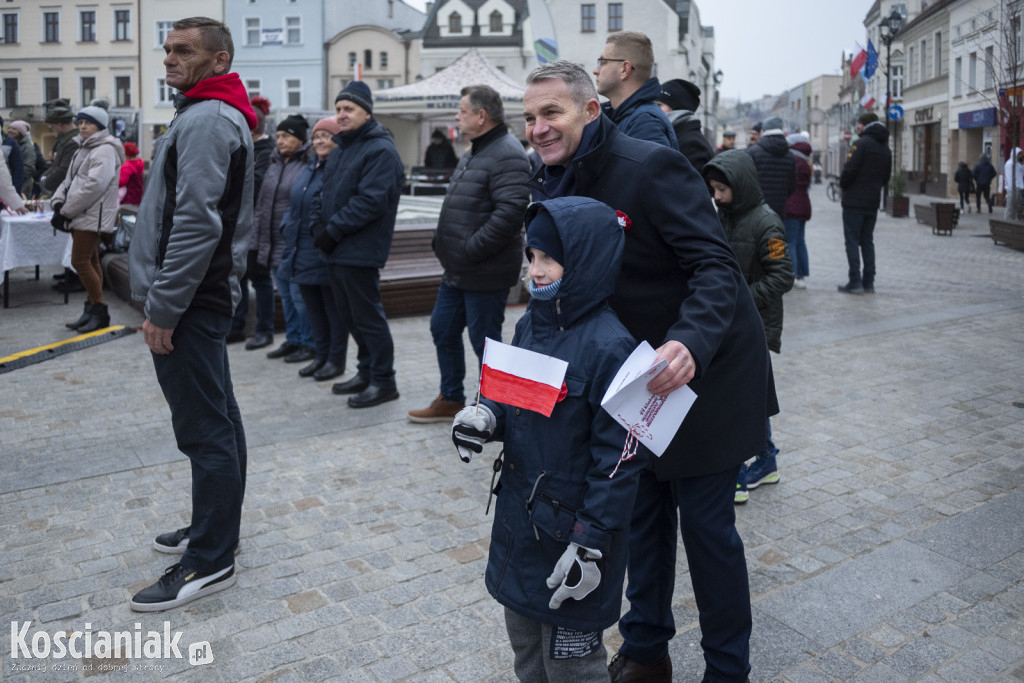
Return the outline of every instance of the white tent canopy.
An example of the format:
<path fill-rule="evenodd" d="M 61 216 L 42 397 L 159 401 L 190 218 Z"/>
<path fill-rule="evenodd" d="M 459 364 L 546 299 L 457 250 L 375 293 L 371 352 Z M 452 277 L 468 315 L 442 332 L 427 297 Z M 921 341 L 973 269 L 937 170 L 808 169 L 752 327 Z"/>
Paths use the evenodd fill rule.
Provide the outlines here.
<path fill-rule="evenodd" d="M 501 72 L 475 48 L 471 48 L 450 66 L 437 73 L 415 83 L 388 89 L 376 91 L 373 96 L 375 114 L 395 115 L 408 114 L 432 118 L 432 114 L 438 117 L 452 117 L 458 108 L 462 88 L 471 85 L 487 85 L 494 88 L 501 96 L 507 114 L 521 112 L 525 88 Z"/>

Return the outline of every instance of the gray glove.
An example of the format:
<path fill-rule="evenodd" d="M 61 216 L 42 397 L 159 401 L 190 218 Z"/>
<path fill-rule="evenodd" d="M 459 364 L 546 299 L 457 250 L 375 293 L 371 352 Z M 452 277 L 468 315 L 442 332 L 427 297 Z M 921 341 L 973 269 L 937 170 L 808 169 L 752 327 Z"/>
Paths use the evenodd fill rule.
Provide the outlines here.
<path fill-rule="evenodd" d="M 601 573 L 595 561 L 602 558 L 602 552 L 581 546 L 574 542 L 569 545 L 556 564 L 553 573 L 546 579 L 547 588 L 557 588 L 551 598 L 549 605 L 549 609 L 558 609 L 563 601 L 570 598 L 581 600 L 591 593 L 600 583 Z"/>
<path fill-rule="evenodd" d="M 462 460 L 467 463 L 471 462 L 472 454 L 481 452 L 484 443 L 490 439 L 496 427 L 496 419 L 492 411 L 486 405 L 466 406 L 456 414 L 452 427 L 452 439 Z"/>

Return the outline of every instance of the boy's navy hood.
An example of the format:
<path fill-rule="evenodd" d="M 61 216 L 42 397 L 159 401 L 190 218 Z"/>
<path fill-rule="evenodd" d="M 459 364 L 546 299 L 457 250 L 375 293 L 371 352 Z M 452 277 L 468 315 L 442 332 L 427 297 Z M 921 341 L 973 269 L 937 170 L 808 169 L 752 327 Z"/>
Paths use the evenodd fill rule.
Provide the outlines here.
<path fill-rule="evenodd" d="M 889 132 L 883 123 L 877 121 L 869 124 L 864 128 L 861 134 L 863 136 L 869 136 L 875 139 L 883 145 L 888 145 Z"/>
<path fill-rule="evenodd" d="M 733 194 L 733 203 L 719 206 L 723 212 L 739 215 L 745 213 L 763 203 L 764 200 L 756 167 L 750 154 L 743 150 L 729 150 L 714 156 L 705 166 L 702 172 L 706 181 L 709 169 L 716 168 L 726 177 Z"/>
<path fill-rule="evenodd" d="M 557 296 L 551 301 L 531 300 L 530 307 L 536 317 L 565 329 L 591 311 L 603 305 L 613 293 L 620 268 L 625 239 L 624 233 L 615 210 L 599 201 L 584 197 L 570 196 L 533 203 L 528 209 L 526 215 L 527 226 L 541 210 L 549 213 L 554 222 L 562 245 L 564 258 L 562 282 Z"/>

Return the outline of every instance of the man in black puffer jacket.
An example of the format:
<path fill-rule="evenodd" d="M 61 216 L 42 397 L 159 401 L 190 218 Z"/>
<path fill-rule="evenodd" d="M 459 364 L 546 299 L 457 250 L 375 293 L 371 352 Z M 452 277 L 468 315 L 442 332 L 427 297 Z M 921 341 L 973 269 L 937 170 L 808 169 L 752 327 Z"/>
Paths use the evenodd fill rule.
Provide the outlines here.
<path fill-rule="evenodd" d="M 849 278 L 847 283 L 838 287 L 839 292 L 851 294 L 874 293 L 875 258 L 873 232 L 880 203 L 880 190 L 890 181 L 892 158 L 888 145 L 889 132 L 874 113 L 860 114 L 855 127 L 860 137 L 851 146 L 846 163 L 840 176 L 845 244 L 849 268 Z M 862 254 L 864 263 L 862 275 L 860 260 Z"/>
<path fill-rule="evenodd" d="M 785 218 L 785 208 L 788 198 L 796 190 L 796 167 L 795 158 L 791 152 L 784 133 L 782 120 L 777 117 L 771 117 L 763 122 L 763 131 L 756 145 L 746 148 L 754 160 L 765 201 L 781 220 Z"/>
<path fill-rule="evenodd" d="M 665 113 L 675 132 L 679 150 L 687 159 L 697 172 L 701 173 L 704 166 L 714 155 L 714 150 L 701 131 L 701 124 L 695 113 L 700 104 L 701 89 L 689 81 L 681 79 L 673 79 L 662 84 L 661 93 L 656 99 L 656 103 Z"/>
<path fill-rule="evenodd" d="M 445 270 L 429 324 L 441 372 L 440 395 L 426 408 L 409 411 L 408 420 L 418 423 L 449 421 L 466 405 L 463 384 L 465 376 L 463 330 L 468 328 L 471 345 L 481 363 L 486 337 L 500 341 L 505 308 L 510 288 L 518 280 L 523 262 L 522 223 L 529 196 L 530 164 L 521 144 L 506 130 L 501 95 L 488 85 L 463 87 L 457 120 L 462 134 L 472 142 L 471 150 L 462 156 L 452 176 L 441 211 L 432 246 Z"/>

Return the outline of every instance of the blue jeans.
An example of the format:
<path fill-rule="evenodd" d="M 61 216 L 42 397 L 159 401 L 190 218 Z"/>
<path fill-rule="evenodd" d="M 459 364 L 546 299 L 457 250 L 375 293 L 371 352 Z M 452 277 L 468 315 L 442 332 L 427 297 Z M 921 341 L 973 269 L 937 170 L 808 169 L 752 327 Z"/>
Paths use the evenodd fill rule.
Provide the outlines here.
<path fill-rule="evenodd" d="M 463 330 L 468 329 L 470 342 L 477 357 L 481 363 L 486 337 L 500 341 L 506 303 L 508 298 L 508 289 L 481 291 L 467 291 L 440 283 L 430 322 L 430 328 L 437 354 L 441 377 L 440 392 L 445 401 L 466 402 L 463 384 L 466 372 L 463 338 Z"/>
<path fill-rule="evenodd" d="M 279 267 L 275 274 L 278 292 L 281 299 L 285 324 L 286 342 L 313 349 L 314 341 L 309 314 L 298 284 L 282 276 L 283 269 Z"/>
<path fill-rule="evenodd" d="M 752 623 L 747 569 L 742 542 L 736 529 L 734 497 L 739 469 L 738 465 L 717 474 L 659 482 L 651 470 L 641 472 L 630 528 L 627 595 L 631 607 L 618 623 L 624 641 L 620 651 L 629 658 L 646 665 L 653 665 L 668 655 L 668 642 L 675 634 L 672 601 L 676 571 L 677 533 L 681 533 L 698 611 L 706 669 L 705 676 L 717 681 L 744 681 L 749 673 L 749 645 Z"/>
<path fill-rule="evenodd" d="M 245 486 L 247 459 L 246 441 L 239 408 L 234 396 L 225 341 L 231 322 L 230 317 L 202 309 L 188 308 L 179 321 L 172 335 L 173 351 L 167 355 L 152 354 L 157 378 L 169 407 L 177 446 L 191 461 L 192 477 L 192 515 L 189 543 L 180 563 L 205 573 L 219 570 L 233 565 L 235 548 L 239 540 L 241 512 Z"/>
<path fill-rule="evenodd" d="M 786 218 L 784 222 L 787 238 L 788 248 L 792 263 L 795 278 L 804 278 L 809 276 L 809 265 L 807 249 L 805 241 L 805 220 L 792 218 Z"/>
<path fill-rule="evenodd" d="M 380 298 L 379 273 L 378 268 L 331 264 L 329 268 L 329 280 L 342 321 L 357 343 L 357 372 L 359 377 L 384 390 L 395 388 L 394 354 L 394 344 Z"/>
<path fill-rule="evenodd" d="M 844 208 L 842 213 L 844 229 L 845 246 L 849 270 L 848 284 L 854 286 L 873 287 L 876 272 L 875 265 L 875 252 L 873 240 L 873 233 L 877 216 L 877 210 L 848 209 Z M 863 275 L 861 271 L 861 256 L 863 256 Z"/>
<path fill-rule="evenodd" d="M 779 450 L 775 445 L 772 438 L 772 433 L 771 429 L 770 418 L 766 418 L 766 440 L 765 444 L 761 450 L 757 455 L 757 457 L 768 458 L 773 458 L 778 455 Z"/>

